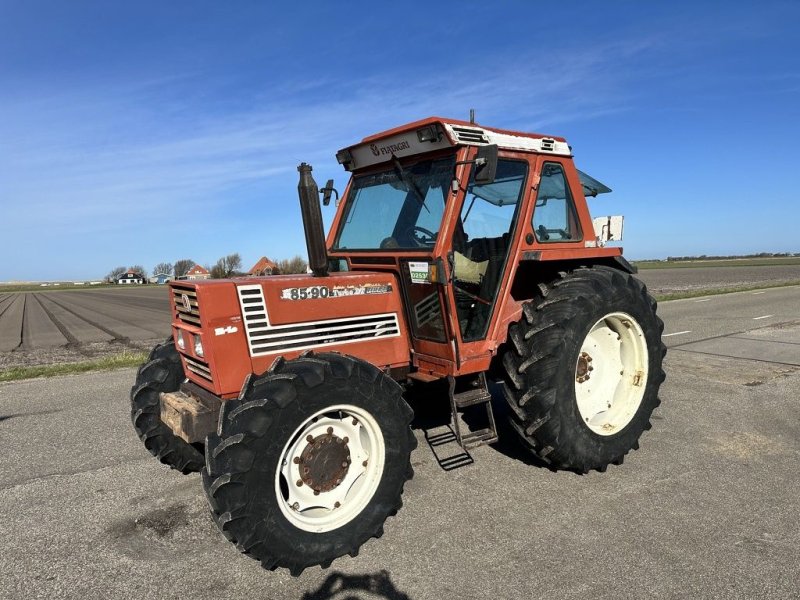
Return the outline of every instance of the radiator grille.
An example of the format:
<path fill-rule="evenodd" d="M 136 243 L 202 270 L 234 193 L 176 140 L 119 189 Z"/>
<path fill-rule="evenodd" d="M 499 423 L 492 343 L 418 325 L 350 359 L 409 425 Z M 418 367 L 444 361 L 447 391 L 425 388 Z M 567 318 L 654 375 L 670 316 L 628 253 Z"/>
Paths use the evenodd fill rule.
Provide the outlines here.
<path fill-rule="evenodd" d="M 183 356 L 186 361 L 186 365 L 188 370 L 196 374 L 210 382 L 213 381 L 210 368 L 207 363 L 204 362 L 189 356 L 183 355 Z"/>
<path fill-rule="evenodd" d="M 397 313 L 387 313 L 284 325 L 271 325 L 261 286 L 257 285 L 237 286 L 249 348 L 251 356 L 280 353 L 291 350 L 298 350 L 391 337 L 396 337 L 400 335 Z"/>
<path fill-rule="evenodd" d="M 187 286 L 172 286 L 173 301 L 178 319 L 185 323 L 199 327 L 200 325 L 200 316 L 196 290 L 195 288 Z"/>

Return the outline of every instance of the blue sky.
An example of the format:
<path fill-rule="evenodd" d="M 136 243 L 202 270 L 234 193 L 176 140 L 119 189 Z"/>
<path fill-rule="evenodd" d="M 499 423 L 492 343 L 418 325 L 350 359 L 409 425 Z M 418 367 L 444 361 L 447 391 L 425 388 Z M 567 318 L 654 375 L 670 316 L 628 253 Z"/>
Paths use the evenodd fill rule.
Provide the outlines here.
<path fill-rule="evenodd" d="M 0 1 L 0 281 L 100 278 L 115 266 L 191 259 L 207 265 L 226 253 L 240 252 L 247 267 L 263 254 L 278 259 L 306 253 L 296 193 L 298 162 L 310 161 L 319 184 L 332 176 L 341 190 L 348 179 L 334 159 L 336 150 L 374 132 L 430 115 L 466 118 L 471 107 L 484 125 L 566 136 L 574 150 L 578 166 L 614 188 L 614 193 L 590 201 L 593 214 L 625 214 L 625 255 L 633 259 L 673 255 L 800 251 L 795 195 L 800 117 L 800 4 L 793 2 L 655 3 L 413 2 L 294 3 L 177 1 Z"/>

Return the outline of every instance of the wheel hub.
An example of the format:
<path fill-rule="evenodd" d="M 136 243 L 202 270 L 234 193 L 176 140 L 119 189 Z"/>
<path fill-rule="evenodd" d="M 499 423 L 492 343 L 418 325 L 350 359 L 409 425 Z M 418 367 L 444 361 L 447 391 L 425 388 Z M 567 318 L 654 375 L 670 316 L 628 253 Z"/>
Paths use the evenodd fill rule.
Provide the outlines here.
<path fill-rule="evenodd" d="M 327 432 L 316 437 L 309 435 L 307 439 L 308 443 L 299 457 L 294 460 L 298 466 L 302 483 L 310 487 L 316 494 L 333 490 L 340 484 L 347 474 L 351 461 L 348 437 L 341 438 L 333 433 L 333 427 L 328 427 Z"/>
<path fill-rule="evenodd" d="M 593 369 L 591 363 L 594 359 L 585 351 L 579 355 L 576 367 L 576 380 L 578 383 L 582 383 L 590 379 L 590 373 Z"/>

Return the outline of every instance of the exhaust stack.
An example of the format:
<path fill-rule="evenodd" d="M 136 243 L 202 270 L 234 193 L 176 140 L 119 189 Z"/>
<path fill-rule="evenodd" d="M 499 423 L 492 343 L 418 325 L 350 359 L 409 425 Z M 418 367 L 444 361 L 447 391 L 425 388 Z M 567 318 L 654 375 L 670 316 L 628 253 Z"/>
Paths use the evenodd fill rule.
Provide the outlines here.
<path fill-rule="evenodd" d="M 298 190 L 309 261 L 309 266 L 315 276 L 323 277 L 328 275 L 328 260 L 320 204 L 318 187 L 311 174 L 312 166 L 306 163 L 302 163 L 297 167 L 300 174 Z"/>

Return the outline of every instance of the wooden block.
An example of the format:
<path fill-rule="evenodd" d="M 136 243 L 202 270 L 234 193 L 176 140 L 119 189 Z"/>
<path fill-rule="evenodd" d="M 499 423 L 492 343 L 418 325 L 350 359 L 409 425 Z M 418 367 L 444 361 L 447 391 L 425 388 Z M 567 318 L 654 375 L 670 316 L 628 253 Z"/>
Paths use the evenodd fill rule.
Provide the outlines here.
<path fill-rule="evenodd" d="M 162 422 L 170 428 L 175 435 L 190 443 L 204 442 L 206 436 L 215 431 L 217 425 L 220 403 L 209 402 L 207 399 L 199 398 L 181 391 L 160 393 L 161 417 Z"/>

